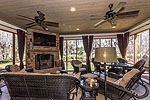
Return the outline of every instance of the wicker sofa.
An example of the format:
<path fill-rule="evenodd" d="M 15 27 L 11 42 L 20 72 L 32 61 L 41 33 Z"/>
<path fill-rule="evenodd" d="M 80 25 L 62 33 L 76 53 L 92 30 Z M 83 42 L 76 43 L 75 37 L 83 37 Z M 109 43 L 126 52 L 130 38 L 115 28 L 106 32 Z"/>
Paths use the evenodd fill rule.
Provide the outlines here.
<path fill-rule="evenodd" d="M 30 73 L 21 73 L 15 72 L 17 73 L 11 72 L 10 73 L 4 74 L 3 77 L 6 83 L 6 85 L 8 89 L 9 95 L 10 93 L 11 100 L 70 100 L 70 94 L 76 89 L 78 84 L 80 84 L 80 81 L 76 78 L 70 75 L 64 75 L 48 74 Z"/>

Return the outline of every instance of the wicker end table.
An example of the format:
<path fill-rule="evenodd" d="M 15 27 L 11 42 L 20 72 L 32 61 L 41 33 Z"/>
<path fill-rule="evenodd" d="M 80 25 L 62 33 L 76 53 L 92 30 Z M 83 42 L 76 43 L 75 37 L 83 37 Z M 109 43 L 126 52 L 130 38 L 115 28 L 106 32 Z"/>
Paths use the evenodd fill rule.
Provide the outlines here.
<path fill-rule="evenodd" d="M 91 82 L 87 83 L 89 82 L 86 82 L 86 80 L 90 80 L 89 81 L 94 79 L 98 77 L 99 76 L 89 73 L 87 74 L 81 75 L 81 79 L 82 77 L 84 81 L 83 83 L 82 90 L 82 94 L 81 98 L 85 100 L 96 100 L 96 97 L 98 93 L 99 85 L 99 84 L 96 83 L 98 82 L 94 82 L 94 85 L 93 82 L 91 86 Z"/>

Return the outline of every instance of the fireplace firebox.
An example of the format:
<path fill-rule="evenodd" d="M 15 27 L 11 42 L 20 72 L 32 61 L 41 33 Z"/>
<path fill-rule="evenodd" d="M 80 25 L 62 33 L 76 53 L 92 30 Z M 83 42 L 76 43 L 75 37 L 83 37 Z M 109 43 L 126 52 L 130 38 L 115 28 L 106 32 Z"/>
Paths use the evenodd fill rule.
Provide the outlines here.
<path fill-rule="evenodd" d="M 36 59 L 35 64 L 36 65 L 35 68 L 37 70 L 44 69 L 53 68 L 54 66 L 54 55 L 50 54 L 37 54 L 35 57 L 35 61 Z"/>

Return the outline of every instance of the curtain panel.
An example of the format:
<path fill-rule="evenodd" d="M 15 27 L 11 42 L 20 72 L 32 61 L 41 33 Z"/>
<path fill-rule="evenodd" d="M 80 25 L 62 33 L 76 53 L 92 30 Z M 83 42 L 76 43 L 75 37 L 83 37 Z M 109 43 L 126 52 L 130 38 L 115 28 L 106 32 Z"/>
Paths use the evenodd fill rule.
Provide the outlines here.
<path fill-rule="evenodd" d="M 89 59 L 91 52 L 93 40 L 93 36 L 88 36 L 90 37 L 86 36 L 82 36 L 84 49 L 86 54 L 86 63 L 88 66 L 87 71 L 90 72 L 91 72 L 90 59 Z"/>
<path fill-rule="evenodd" d="M 20 69 L 23 69 L 24 68 L 23 59 L 24 53 L 25 39 L 25 32 L 19 29 L 17 29 L 17 33 L 18 43 L 18 49 L 20 62 Z"/>
<path fill-rule="evenodd" d="M 127 54 L 127 50 L 129 41 L 129 32 L 128 32 L 124 34 L 117 34 L 118 44 L 119 49 L 121 54 L 123 58 L 125 58 Z"/>
<path fill-rule="evenodd" d="M 64 37 L 60 37 L 59 40 L 59 46 L 61 59 L 61 63 L 62 69 L 66 69 L 65 68 L 63 60 L 63 45 Z"/>

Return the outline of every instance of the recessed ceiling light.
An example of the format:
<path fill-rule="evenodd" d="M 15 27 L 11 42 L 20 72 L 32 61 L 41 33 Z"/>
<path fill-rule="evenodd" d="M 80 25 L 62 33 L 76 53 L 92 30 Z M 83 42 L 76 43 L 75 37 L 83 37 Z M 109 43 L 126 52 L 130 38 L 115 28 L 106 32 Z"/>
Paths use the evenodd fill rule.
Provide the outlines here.
<path fill-rule="evenodd" d="M 72 12 L 76 11 L 76 8 L 75 7 L 71 7 L 70 10 Z"/>
<path fill-rule="evenodd" d="M 76 28 L 76 30 L 81 30 L 78 28 Z"/>

